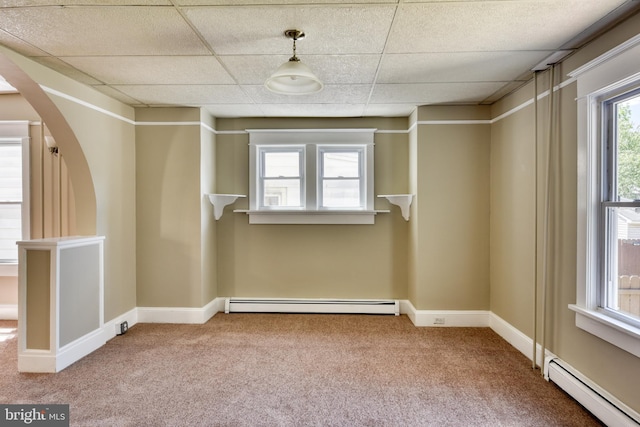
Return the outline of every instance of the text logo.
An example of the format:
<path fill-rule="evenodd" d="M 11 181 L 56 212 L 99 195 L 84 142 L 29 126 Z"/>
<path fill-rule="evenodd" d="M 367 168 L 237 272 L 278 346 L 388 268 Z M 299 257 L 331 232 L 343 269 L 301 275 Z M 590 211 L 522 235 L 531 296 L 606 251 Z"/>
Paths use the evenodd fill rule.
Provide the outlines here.
<path fill-rule="evenodd" d="M 5 426 L 25 426 L 48 427 L 69 427 L 69 404 L 36 405 L 28 404 L 0 404 L 0 425 Z"/>

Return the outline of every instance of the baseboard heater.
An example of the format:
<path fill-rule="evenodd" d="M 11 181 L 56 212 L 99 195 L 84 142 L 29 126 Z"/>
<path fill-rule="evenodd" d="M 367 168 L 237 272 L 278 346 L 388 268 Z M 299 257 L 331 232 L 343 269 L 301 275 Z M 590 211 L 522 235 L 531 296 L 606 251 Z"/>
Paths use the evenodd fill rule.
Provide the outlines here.
<path fill-rule="evenodd" d="M 236 312 L 288 313 L 325 313 L 348 314 L 383 314 L 400 315 L 399 300 L 372 300 L 364 299 L 360 300 L 346 299 L 280 299 L 258 298 L 227 298 L 225 301 L 225 313 Z"/>
<path fill-rule="evenodd" d="M 640 414 L 621 402 L 559 358 L 549 358 L 546 364 L 546 368 L 548 379 L 557 385 L 588 410 L 601 421 L 608 426 L 625 427 L 636 427 L 640 426 Z"/>

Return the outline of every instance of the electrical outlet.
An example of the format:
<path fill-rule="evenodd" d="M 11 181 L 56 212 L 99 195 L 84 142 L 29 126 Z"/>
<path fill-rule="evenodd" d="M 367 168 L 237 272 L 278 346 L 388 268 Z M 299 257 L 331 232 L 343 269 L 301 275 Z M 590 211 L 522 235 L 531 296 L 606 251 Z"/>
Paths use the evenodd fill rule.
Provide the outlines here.
<path fill-rule="evenodd" d="M 122 335 L 127 332 L 128 328 L 128 323 L 129 322 L 125 321 L 118 324 L 116 324 L 116 335 Z"/>
<path fill-rule="evenodd" d="M 437 317 L 435 318 L 434 319 L 434 325 L 444 325 L 445 323 L 445 318 L 441 317 Z"/>

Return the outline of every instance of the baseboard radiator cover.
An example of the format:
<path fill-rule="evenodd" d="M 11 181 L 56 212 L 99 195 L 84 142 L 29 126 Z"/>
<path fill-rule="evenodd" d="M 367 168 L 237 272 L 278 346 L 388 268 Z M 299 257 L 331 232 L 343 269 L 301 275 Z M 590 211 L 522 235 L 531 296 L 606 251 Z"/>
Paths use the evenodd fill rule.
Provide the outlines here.
<path fill-rule="evenodd" d="M 283 313 L 313 313 L 356 314 L 381 314 L 400 315 L 400 304 L 399 300 L 353 299 L 296 299 L 248 298 L 241 298 L 235 297 L 225 299 L 225 313 L 240 312 Z"/>
<path fill-rule="evenodd" d="M 639 414 L 583 375 L 561 359 L 554 357 L 548 357 L 545 364 L 545 376 L 571 396 L 607 426 L 626 427 L 640 427 L 640 414 Z"/>

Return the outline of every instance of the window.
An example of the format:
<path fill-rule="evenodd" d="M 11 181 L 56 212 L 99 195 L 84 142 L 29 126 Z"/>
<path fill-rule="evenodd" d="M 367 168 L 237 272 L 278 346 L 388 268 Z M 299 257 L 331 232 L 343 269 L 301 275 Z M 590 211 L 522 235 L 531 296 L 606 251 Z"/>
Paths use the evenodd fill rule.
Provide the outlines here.
<path fill-rule="evenodd" d="M 16 241 L 21 240 L 22 234 L 21 218 L 22 206 L 22 148 L 20 140 L 10 139 L 0 140 L 0 263 L 17 263 L 18 255 Z"/>
<path fill-rule="evenodd" d="M 603 152 L 602 195 L 600 224 L 602 239 L 600 250 L 602 255 L 600 269 L 602 275 L 598 306 L 609 314 L 640 327 L 640 88 L 603 101 L 602 105 L 603 135 L 601 148 Z"/>
<path fill-rule="evenodd" d="M 364 147 L 337 147 L 319 146 L 319 186 L 319 207 L 324 208 L 348 208 L 361 209 L 365 207 L 364 199 L 365 191 L 364 187 L 365 181 L 363 174 L 363 165 Z"/>
<path fill-rule="evenodd" d="M 340 130 L 250 130 L 250 210 L 246 211 L 250 216 L 250 223 L 303 223 L 310 224 L 345 223 L 372 224 L 375 213 L 373 209 L 373 129 Z"/>
<path fill-rule="evenodd" d="M 576 303 L 569 306 L 576 314 L 576 326 L 635 355 L 640 357 L 640 70 L 635 59 L 640 55 L 640 37 L 636 37 L 569 74 L 577 80 L 578 94 L 578 151 L 577 274 Z"/>
<path fill-rule="evenodd" d="M 261 209 L 274 208 L 300 208 L 304 207 L 303 203 L 304 187 L 305 182 L 303 173 L 304 147 L 260 147 L 259 180 L 259 205 Z"/>

